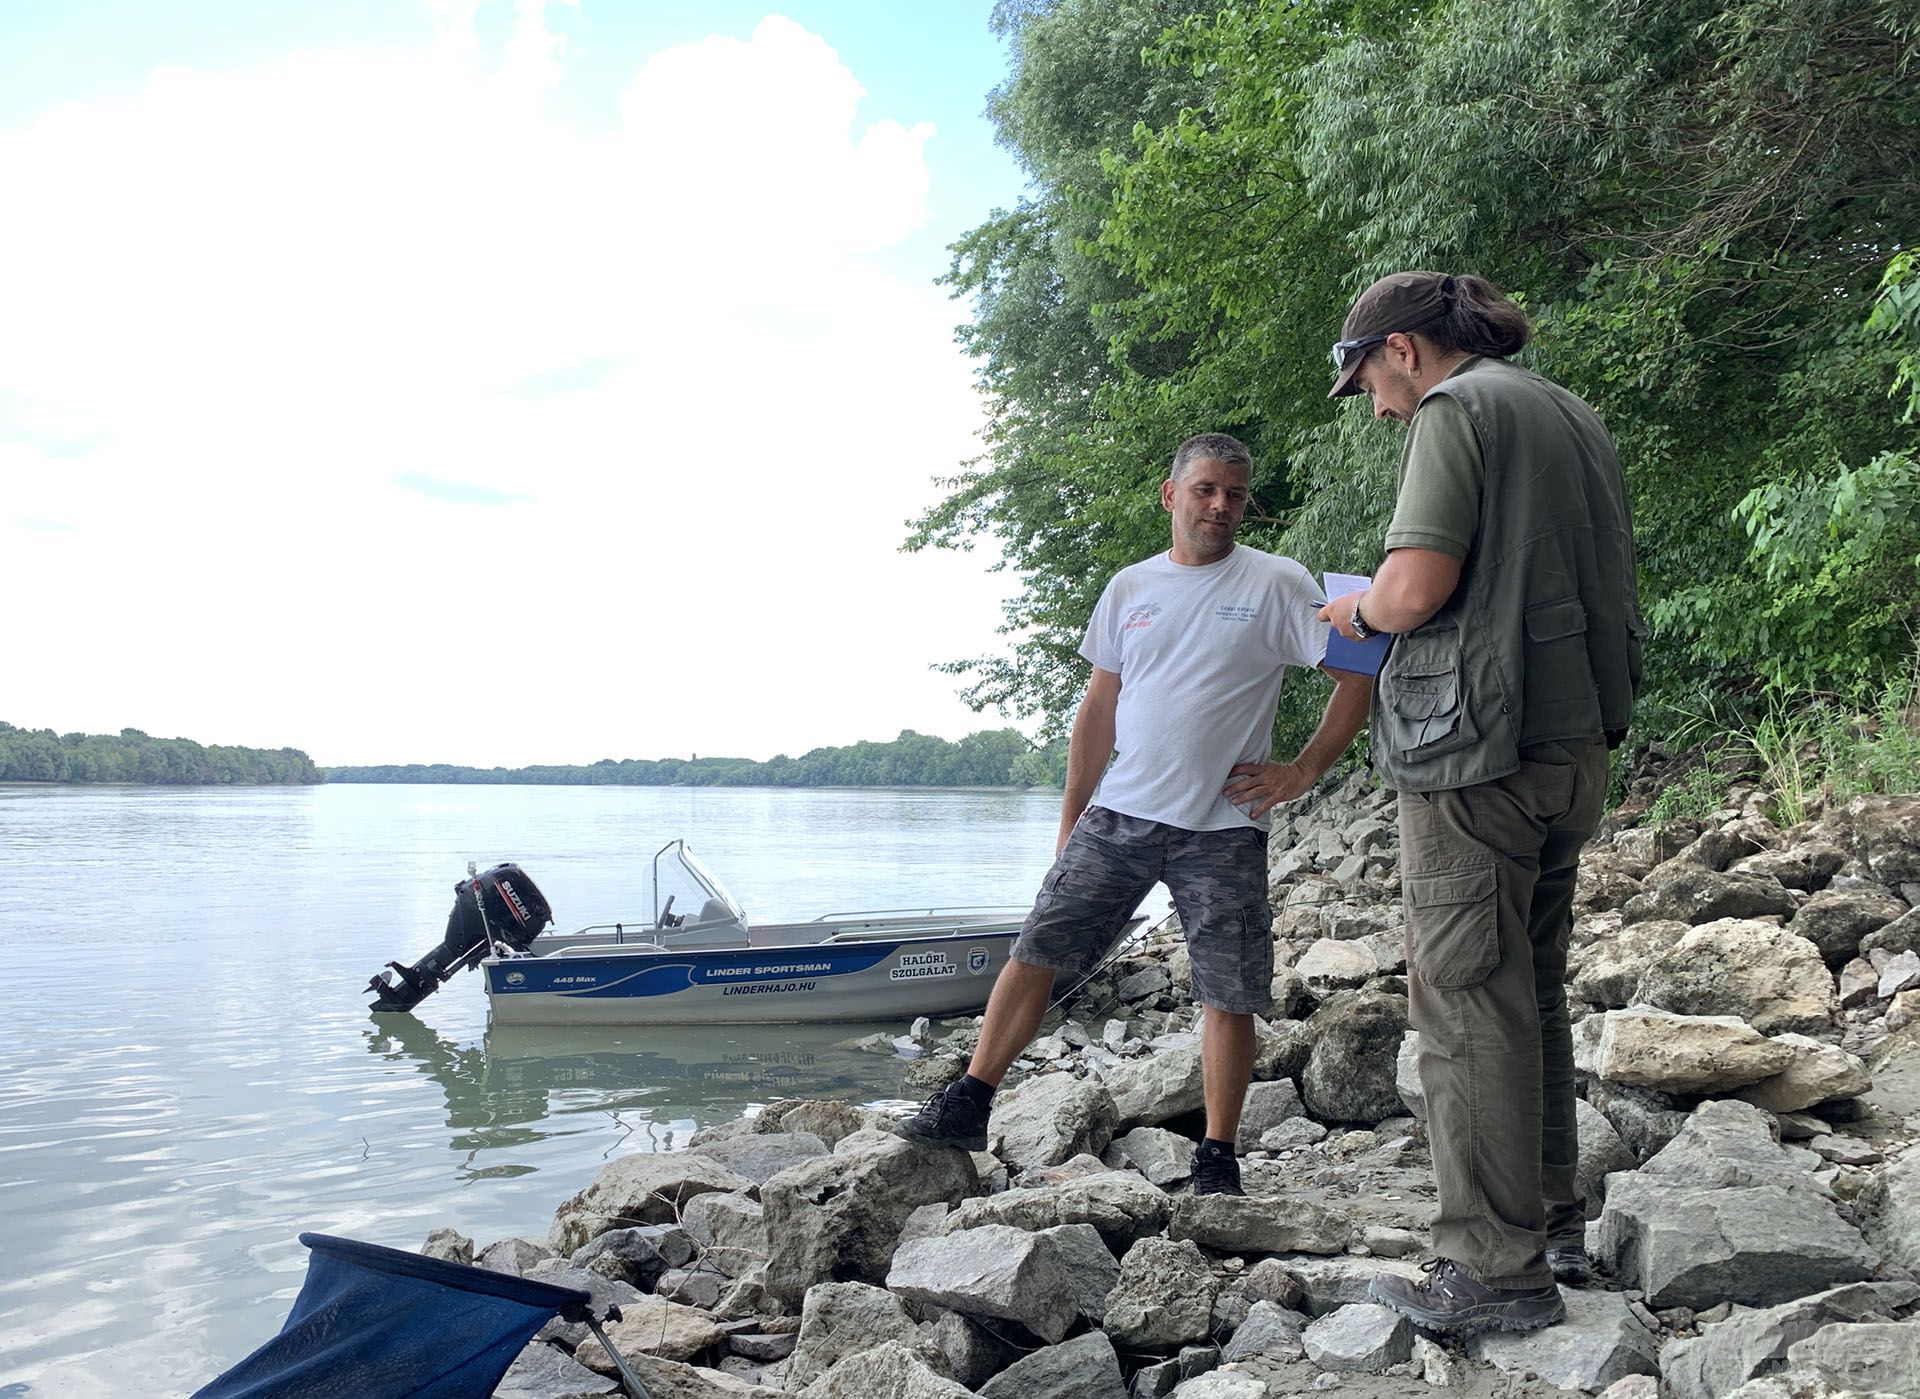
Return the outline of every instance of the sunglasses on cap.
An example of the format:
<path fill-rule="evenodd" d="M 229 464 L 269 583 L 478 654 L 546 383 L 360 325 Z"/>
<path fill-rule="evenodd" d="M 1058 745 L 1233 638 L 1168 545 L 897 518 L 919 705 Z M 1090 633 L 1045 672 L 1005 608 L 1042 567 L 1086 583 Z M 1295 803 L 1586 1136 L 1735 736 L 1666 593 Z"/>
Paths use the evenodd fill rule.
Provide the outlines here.
<path fill-rule="evenodd" d="M 1335 342 L 1330 355 L 1337 370 L 1344 371 L 1350 363 L 1377 345 L 1385 343 L 1391 333 L 1383 333 Z"/>

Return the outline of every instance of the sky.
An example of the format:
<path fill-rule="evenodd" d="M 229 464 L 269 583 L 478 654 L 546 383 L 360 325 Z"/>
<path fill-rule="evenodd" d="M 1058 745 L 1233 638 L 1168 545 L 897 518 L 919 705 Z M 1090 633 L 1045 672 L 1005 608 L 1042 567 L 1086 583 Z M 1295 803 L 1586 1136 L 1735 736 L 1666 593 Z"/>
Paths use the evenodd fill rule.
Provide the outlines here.
<path fill-rule="evenodd" d="M 952 239 L 1019 197 L 1024 178 L 981 113 L 1007 62 L 984 0 L 827 0 L 774 7 L 715 0 L 20 0 L 0 7 L 0 717 L 23 727 L 302 748 L 321 764 L 444 762 L 485 766 L 719 754 L 760 758 L 916 730 L 952 738 L 1007 720 L 969 711 L 934 663 L 993 652 L 1009 576 L 988 572 L 996 552 L 903 554 L 907 523 L 977 449 L 984 407 L 952 332 L 966 310 L 937 285 Z"/>

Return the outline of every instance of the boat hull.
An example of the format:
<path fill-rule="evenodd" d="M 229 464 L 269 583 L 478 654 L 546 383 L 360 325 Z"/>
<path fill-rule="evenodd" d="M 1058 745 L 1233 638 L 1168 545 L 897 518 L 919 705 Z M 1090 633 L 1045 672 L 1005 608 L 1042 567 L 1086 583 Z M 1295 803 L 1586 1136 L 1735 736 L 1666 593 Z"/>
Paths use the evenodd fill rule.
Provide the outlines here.
<path fill-rule="evenodd" d="M 564 955 L 487 958 L 482 964 L 493 1025 L 681 1025 L 880 1020 L 970 1013 L 984 1006 L 1020 928 L 1017 922 L 963 928 L 945 935 L 865 936 L 856 941 L 718 949 L 574 948 Z"/>

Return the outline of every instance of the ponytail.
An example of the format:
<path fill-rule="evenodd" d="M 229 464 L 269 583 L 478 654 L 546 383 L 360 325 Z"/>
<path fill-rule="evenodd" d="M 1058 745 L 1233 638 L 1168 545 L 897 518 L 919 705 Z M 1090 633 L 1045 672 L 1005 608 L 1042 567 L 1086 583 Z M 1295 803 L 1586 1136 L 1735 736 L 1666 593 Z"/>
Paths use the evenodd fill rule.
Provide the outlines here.
<path fill-rule="evenodd" d="M 1443 352 L 1454 351 L 1505 358 L 1520 351 L 1532 338 L 1532 325 L 1524 311 L 1485 279 L 1472 275 L 1448 276 L 1442 284 L 1442 298 L 1445 309 L 1441 317 L 1419 328 L 1419 333 Z"/>

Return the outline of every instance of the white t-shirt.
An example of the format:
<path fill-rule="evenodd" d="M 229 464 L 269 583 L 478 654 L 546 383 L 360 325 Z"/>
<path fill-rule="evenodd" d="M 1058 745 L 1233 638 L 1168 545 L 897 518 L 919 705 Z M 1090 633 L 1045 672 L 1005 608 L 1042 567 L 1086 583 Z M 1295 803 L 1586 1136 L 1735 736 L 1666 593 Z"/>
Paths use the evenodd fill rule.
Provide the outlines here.
<path fill-rule="evenodd" d="M 1122 677 L 1116 717 L 1116 756 L 1100 782 L 1092 802 L 1116 812 L 1196 831 L 1269 826 L 1269 818 L 1254 819 L 1222 795 L 1233 765 L 1267 760 L 1285 665 L 1318 666 L 1325 655 L 1329 627 L 1314 616 L 1326 600 L 1320 587 L 1300 563 L 1238 544 L 1224 559 L 1203 566 L 1180 565 L 1164 553 L 1122 570 L 1108 583 L 1088 627 L 1080 652 L 1090 663 Z"/>

